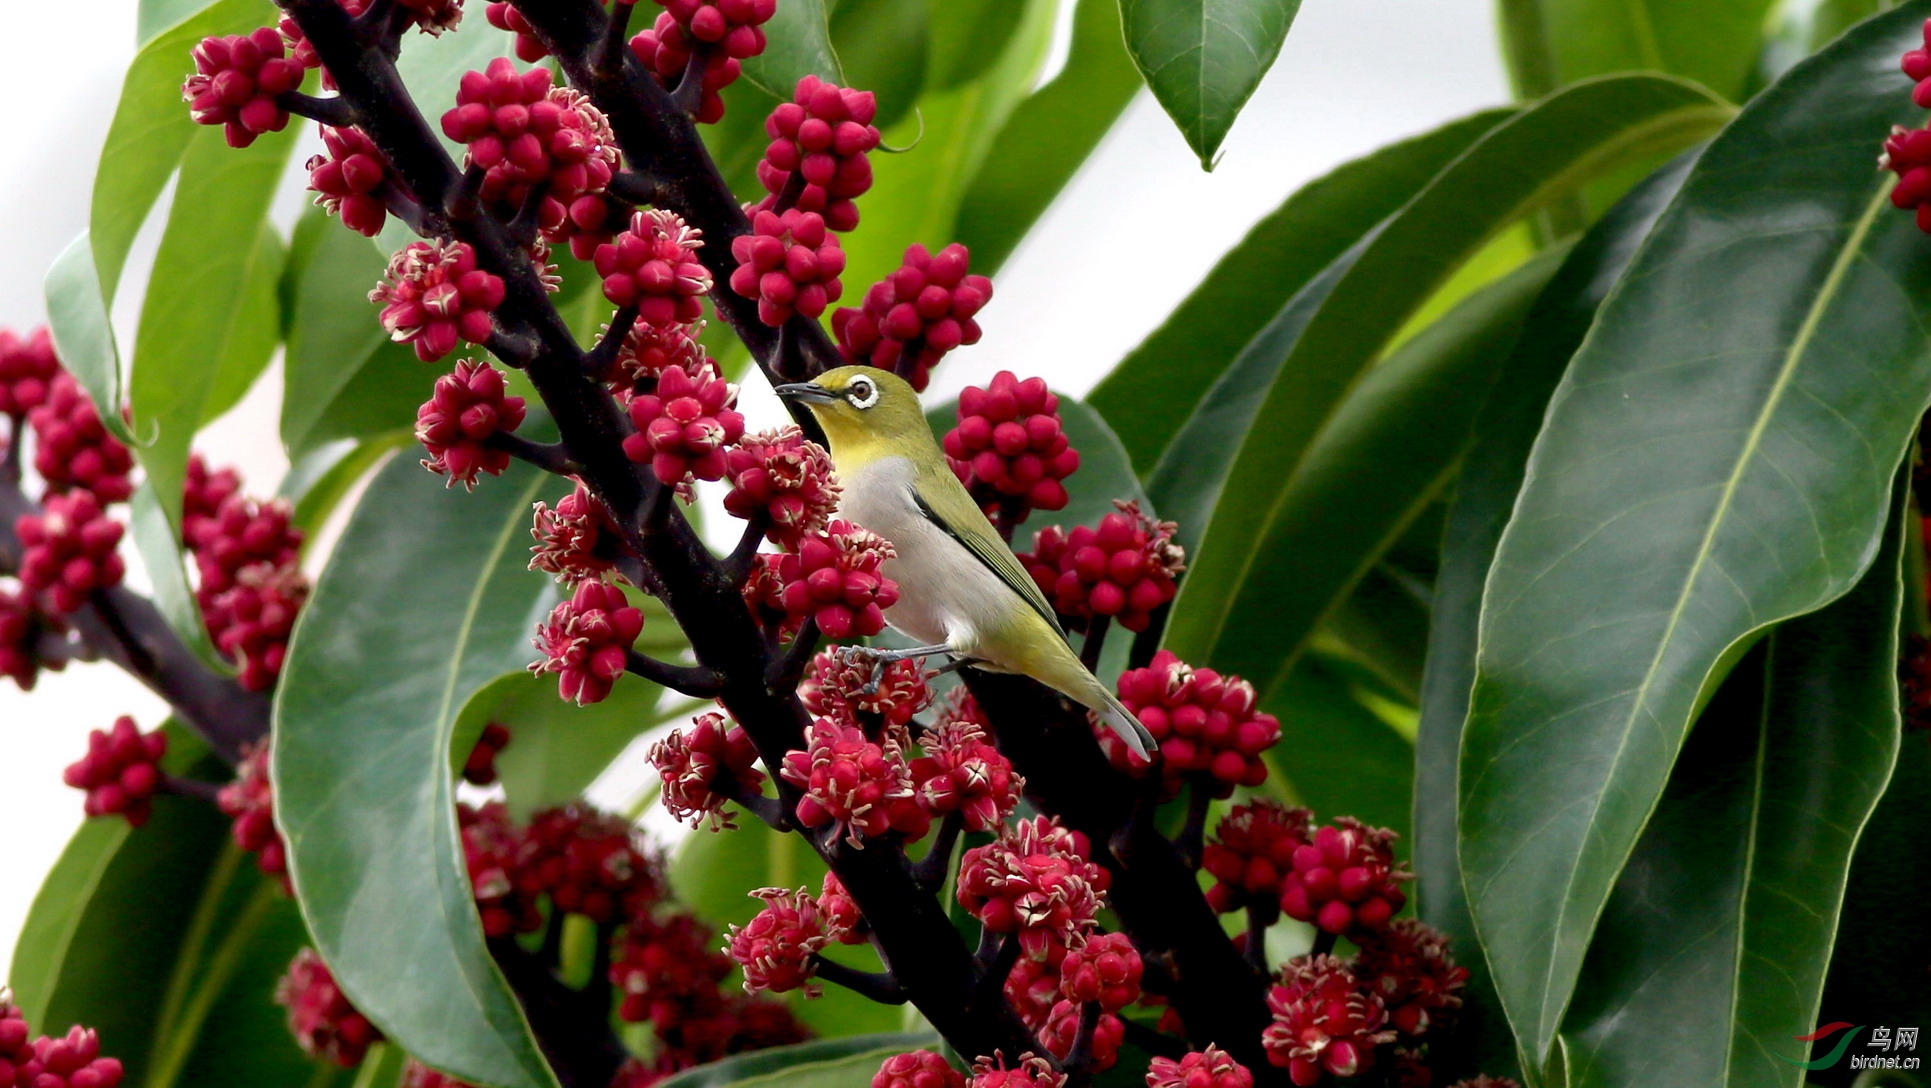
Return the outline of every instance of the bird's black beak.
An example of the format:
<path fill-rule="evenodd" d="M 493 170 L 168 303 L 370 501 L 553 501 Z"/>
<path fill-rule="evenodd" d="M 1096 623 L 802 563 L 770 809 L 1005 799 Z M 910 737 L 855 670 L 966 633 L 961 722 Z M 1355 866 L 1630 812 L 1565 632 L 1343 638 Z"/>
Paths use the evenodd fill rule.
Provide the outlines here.
<path fill-rule="evenodd" d="M 831 403 L 837 399 L 835 394 L 817 383 L 789 383 L 776 386 L 774 390 L 781 398 L 815 404 Z"/>

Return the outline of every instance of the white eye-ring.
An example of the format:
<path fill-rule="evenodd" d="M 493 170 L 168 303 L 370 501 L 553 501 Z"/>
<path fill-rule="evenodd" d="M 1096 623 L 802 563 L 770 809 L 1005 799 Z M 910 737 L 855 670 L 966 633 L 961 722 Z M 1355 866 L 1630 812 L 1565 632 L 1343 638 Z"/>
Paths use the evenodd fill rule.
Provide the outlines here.
<path fill-rule="evenodd" d="M 874 383 L 864 378 L 856 378 L 848 384 L 846 394 L 848 401 L 854 406 L 860 409 L 868 409 L 878 402 L 880 391 Z"/>

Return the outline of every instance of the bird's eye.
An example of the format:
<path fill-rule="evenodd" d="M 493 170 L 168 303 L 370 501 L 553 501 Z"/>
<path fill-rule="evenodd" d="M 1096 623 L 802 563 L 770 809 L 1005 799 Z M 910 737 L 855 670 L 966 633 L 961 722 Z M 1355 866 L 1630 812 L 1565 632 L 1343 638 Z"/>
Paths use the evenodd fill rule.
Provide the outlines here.
<path fill-rule="evenodd" d="M 848 384 L 846 393 L 848 401 L 854 406 L 861 409 L 868 409 L 877 403 L 879 391 L 876 385 L 868 379 L 858 378 Z"/>

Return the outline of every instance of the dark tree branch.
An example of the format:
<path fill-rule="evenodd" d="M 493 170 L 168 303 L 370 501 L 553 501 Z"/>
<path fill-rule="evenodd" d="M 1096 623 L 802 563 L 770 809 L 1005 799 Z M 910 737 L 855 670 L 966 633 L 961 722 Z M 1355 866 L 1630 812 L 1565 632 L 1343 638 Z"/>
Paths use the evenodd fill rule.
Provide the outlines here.
<path fill-rule="evenodd" d="M 586 354 L 584 364 L 586 371 L 593 379 L 602 374 L 615 363 L 638 318 L 637 306 L 625 306 L 617 310 L 607 328 L 590 351 Z"/>
<path fill-rule="evenodd" d="M 574 475 L 581 467 L 571 460 L 568 449 L 562 443 L 546 444 L 534 443 L 511 432 L 499 431 L 484 441 L 486 446 L 506 452 L 512 456 L 547 472 L 558 475 Z"/>
<path fill-rule="evenodd" d="M 1337 935 L 1317 927 L 1309 954 L 1309 956 L 1319 956 L 1332 954 L 1338 940 Z"/>
<path fill-rule="evenodd" d="M 818 643 L 818 632 L 815 619 L 807 619 L 804 625 L 778 658 L 772 662 L 768 674 L 768 684 L 775 690 L 794 690 L 816 652 Z"/>
<path fill-rule="evenodd" d="M 813 954 L 812 961 L 816 977 L 843 987 L 881 1004 L 902 1005 L 908 1001 L 907 993 L 889 973 L 863 972 L 829 959 L 820 954 Z"/>
<path fill-rule="evenodd" d="M 633 650 L 628 653 L 626 667 L 628 671 L 693 698 L 715 698 L 723 689 L 723 679 L 716 670 L 701 666 L 680 666 L 660 661 Z"/>
<path fill-rule="evenodd" d="M 1184 825 L 1174 841 L 1176 847 L 1191 869 L 1198 869 L 1204 852 L 1205 825 L 1213 798 L 1211 793 L 1197 777 L 1187 783 L 1188 803 Z"/>
<path fill-rule="evenodd" d="M 741 585 L 744 579 L 749 573 L 769 529 L 771 520 L 768 510 L 760 509 L 747 520 L 739 540 L 726 561 L 726 568 L 733 581 Z"/>
<path fill-rule="evenodd" d="M 1244 952 L 1246 960 L 1255 971 L 1264 977 L 1270 974 L 1266 945 L 1266 932 L 1280 919 L 1279 901 L 1263 898 L 1249 904 L 1246 910 L 1247 918 L 1246 942 Z"/>
<path fill-rule="evenodd" d="M 928 854 L 914 866 L 914 876 L 920 887 L 930 893 L 936 894 L 940 891 L 951 869 L 952 858 L 960 835 L 963 829 L 964 819 L 961 813 L 954 811 L 946 815 L 940 824 Z"/>
<path fill-rule="evenodd" d="M 1083 1004 L 1074 1039 L 1061 1066 L 1067 1075 L 1069 1088 L 1077 1088 L 1089 1082 L 1092 1074 L 1093 1058 L 1092 1043 L 1103 1009 L 1098 1001 L 1090 1001 Z"/>
<path fill-rule="evenodd" d="M 601 987 L 595 980 L 581 992 L 564 985 L 553 973 L 546 960 L 521 948 L 513 938 L 489 941 L 490 952 L 519 997 L 543 1052 L 565 1088 L 606 1088 L 628 1054 L 609 1026 L 608 969 L 598 973 L 605 980 Z"/>
<path fill-rule="evenodd" d="M 157 787 L 158 792 L 193 798 L 212 804 L 217 803 L 219 793 L 222 788 L 219 784 L 164 774 Z"/>
<path fill-rule="evenodd" d="M 650 173 L 634 170 L 621 170 L 614 175 L 608 187 L 609 192 L 621 200 L 634 205 L 656 204 L 666 190 L 662 181 Z"/>
<path fill-rule="evenodd" d="M 1081 661 L 1088 671 L 1097 673 L 1101 656 L 1110 627 L 1110 616 L 1095 616 L 1089 620 L 1081 649 Z"/>

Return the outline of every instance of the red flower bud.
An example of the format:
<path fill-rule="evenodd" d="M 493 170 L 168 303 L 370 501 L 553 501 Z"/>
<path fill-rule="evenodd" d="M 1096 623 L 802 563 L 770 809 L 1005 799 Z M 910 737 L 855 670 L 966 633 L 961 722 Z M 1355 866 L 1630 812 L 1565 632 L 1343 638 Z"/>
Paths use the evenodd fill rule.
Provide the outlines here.
<path fill-rule="evenodd" d="M 85 812 L 88 817 L 120 814 L 135 828 L 143 825 L 151 813 L 153 797 L 166 777 L 159 764 L 167 749 L 167 737 L 158 729 L 143 736 L 131 716 L 119 716 L 111 730 L 94 730 L 89 734 L 87 755 L 64 770 L 63 782 L 86 793 Z"/>
<path fill-rule="evenodd" d="M 642 611 L 629 605 L 620 589 L 599 581 L 583 581 L 571 598 L 556 605 L 545 624 L 539 625 L 535 644 L 545 657 L 529 666 L 535 674 L 558 673 L 560 698 L 585 706 L 606 699 L 616 679 L 625 671 L 630 650 L 642 630 L 644 619 Z"/>
<path fill-rule="evenodd" d="M 929 370 L 946 354 L 960 346 L 978 343 L 982 332 L 974 317 L 992 296 L 992 283 L 984 276 L 967 274 L 970 258 L 965 246 L 954 242 L 934 255 L 917 243 L 907 249 L 901 268 L 869 289 L 859 309 L 842 308 L 833 315 L 832 327 L 846 361 L 894 370 L 921 392 L 929 380 Z"/>

